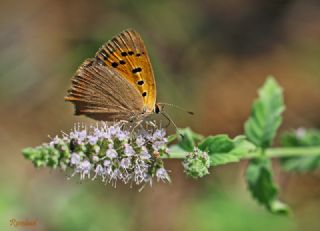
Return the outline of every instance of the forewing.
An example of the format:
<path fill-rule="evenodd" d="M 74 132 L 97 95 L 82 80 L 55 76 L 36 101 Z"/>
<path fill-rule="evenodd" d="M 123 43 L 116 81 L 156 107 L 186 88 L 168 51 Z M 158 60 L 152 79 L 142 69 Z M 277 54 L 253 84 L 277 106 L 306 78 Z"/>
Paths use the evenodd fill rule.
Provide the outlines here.
<path fill-rule="evenodd" d="M 72 87 L 68 92 L 68 96 L 64 99 L 75 104 L 75 115 L 85 115 L 93 119 L 109 121 L 114 120 L 121 120 L 119 119 L 128 120 L 132 116 L 143 113 L 143 99 L 138 90 L 129 82 L 125 79 L 116 71 L 106 66 L 98 64 L 95 59 L 88 59 L 79 67 L 75 75 L 72 79 Z"/>
<path fill-rule="evenodd" d="M 156 88 L 155 81 L 151 64 L 146 48 L 143 41 L 138 33 L 132 29 L 128 29 L 119 34 L 102 46 L 95 55 L 98 63 L 105 65 L 116 70 L 134 86 L 139 92 L 143 99 L 144 104 L 146 108 L 146 111 L 150 112 L 154 109 L 156 100 Z"/>

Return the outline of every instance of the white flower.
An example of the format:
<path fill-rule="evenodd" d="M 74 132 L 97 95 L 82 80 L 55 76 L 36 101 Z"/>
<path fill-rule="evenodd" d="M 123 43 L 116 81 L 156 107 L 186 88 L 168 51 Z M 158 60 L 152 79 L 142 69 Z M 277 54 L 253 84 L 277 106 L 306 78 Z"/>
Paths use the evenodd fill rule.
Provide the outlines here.
<path fill-rule="evenodd" d="M 69 158 L 60 160 L 59 167 L 72 168 L 74 171 L 72 175 L 78 174 L 81 180 L 87 178 L 96 179 L 98 176 L 104 183 L 110 183 L 115 187 L 118 180 L 127 183 L 141 185 L 152 184 L 152 178 L 154 175 L 157 180 L 170 181 L 168 173 L 163 167 L 162 158 L 155 158 L 152 153 L 167 153 L 167 142 L 165 130 L 157 128 L 155 124 L 144 129 L 130 130 L 131 126 L 123 126 L 123 123 L 115 123 L 111 126 L 107 123 L 103 122 L 94 126 L 87 127 L 78 125 L 68 134 L 64 133 L 62 138 L 54 137 L 50 143 L 46 145 L 56 150 L 60 153 L 71 150 L 72 153 Z M 105 155 L 103 156 L 102 150 L 105 150 Z"/>
<path fill-rule="evenodd" d="M 139 155 L 142 160 L 147 160 L 151 158 L 151 156 L 148 151 L 146 147 L 144 145 L 141 150 L 140 155 Z"/>
<path fill-rule="evenodd" d="M 164 168 L 159 168 L 156 172 L 156 176 L 158 181 L 160 180 L 164 181 L 168 181 L 169 182 L 170 180 L 169 176 L 167 172 Z"/>
<path fill-rule="evenodd" d="M 84 129 L 80 131 L 76 130 L 75 131 L 70 133 L 70 137 L 71 139 L 75 139 L 79 142 L 85 141 L 83 140 L 85 139 L 87 135 L 87 131 L 88 130 Z"/>
<path fill-rule="evenodd" d="M 136 139 L 136 145 L 139 147 L 143 146 L 145 144 L 145 140 L 140 134 Z"/>
<path fill-rule="evenodd" d="M 164 129 L 158 129 L 153 133 L 153 137 L 152 135 L 153 140 L 161 140 L 165 137 L 165 133 L 166 134 Z"/>
<path fill-rule="evenodd" d="M 98 176 L 102 176 L 104 182 L 105 175 L 104 177 L 104 175 L 106 171 L 106 170 L 105 168 L 100 165 L 102 164 L 98 164 L 95 169 L 95 171 L 94 169 L 95 175 L 92 179 L 92 180 L 96 180 L 94 179 Z"/>
<path fill-rule="evenodd" d="M 152 145 L 152 147 L 155 151 L 159 151 L 159 150 L 164 148 L 166 143 L 163 141 L 154 141 Z"/>
<path fill-rule="evenodd" d="M 52 147 L 54 147 L 54 145 L 58 144 L 62 141 L 64 141 L 62 139 L 57 136 L 55 136 L 51 142 L 48 144 Z"/>
<path fill-rule="evenodd" d="M 127 156 L 131 156 L 135 155 L 135 152 L 131 145 L 130 145 L 126 143 L 125 145 L 124 143 L 125 148 L 124 149 L 124 154 Z"/>
<path fill-rule="evenodd" d="M 113 149 L 114 148 L 112 139 L 111 141 L 108 145 L 109 150 L 110 149 Z"/>
<path fill-rule="evenodd" d="M 113 149 L 108 149 L 106 152 L 106 157 L 111 158 L 109 159 L 113 159 L 116 158 L 118 156 L 117 152 Z"/>
<path fill-rule="evenodd" d="M 139 184 L 143 182 L 147 173 L 148 173 L 148 167 L 150 166 L 143 161 L 144 160 L 138 159 L 135 161 L 134 174 L 134 180 L 136 184 Z"/>
<path fill-rule="evenodd" d="M 98 162 L 99 161 L 99 157 L 95 155 L 92 157 L 93 162 Z"/>
<path fill-rule="evenodd" d="M 110 166 L 106 168 L 106 170 L 105 175 L 109 178 L 111 175 L 113 171 L 112 172 L 112 167 Z"/>
<path fill-rule="evenodd" d="M 104 163 L 102 164 L 106 167 L 107 167 L 111 166 L 112 162 L 109 160 L 104 160 Z"/>
<path fill-rule="evenodd" d="M 96 136 L 88 136 L 88 140 L 89 144 L 94 145 L 97 143 L 98 139 L 98 137 Z"/>
<path fill-rule="evenodd" d="M 110 178 L 112 180 L 122 179 L 123 177 L 123 175 L 119 169 L 113 169 L 115 170 L 111 173 Z"/>
<path fill-rule="evenodd" d="M 79 165 L 78 165 L 76 170 L 80 173 L 80 179 L 84 179 L 87 175 L 88 178 L 90 178 L 91 164 L 88 160 L 84 160 L 82 163 L 81 161 Z"/>
<path fill-rule="evenodd" d="M 118 134 L 117 132 L 116 136 L 120 141 L 123 141 L 129 139 L 129 133 L 125 131 L 118 131 Z"/>
<path fill-rule="evenodd" d="M 108 129 L 108 133 L 112 136 L 116 136 L 118 132 L 122 131 L 121 130 L 119 126 L 117 126 L 113 125 L 115 126 L 110 126 Z"/>
<path fill-rule="evenodd" d="M 100 129 L 97 127 L 94 128 L 93 136 L 96 137 L 98 138 L 96 139 L 100 139 L 104 138 L 104 135 L 105 133 L 103 128 Z"/>
<path fill-rule="evenodd" d="M 121 160 L 120 165 L 122 168 L 126 169 L 130 167 L 131 165 L 131 158 L 129 157 L 127 158 L 125 158 Z"/>
<path fill-rule="evenodd" d="M 70 162 L 72 165 L 76 165 L 80 162 L 81 158 L 79 154 L 75 153 L 72 153 L 71 156 Z"/>

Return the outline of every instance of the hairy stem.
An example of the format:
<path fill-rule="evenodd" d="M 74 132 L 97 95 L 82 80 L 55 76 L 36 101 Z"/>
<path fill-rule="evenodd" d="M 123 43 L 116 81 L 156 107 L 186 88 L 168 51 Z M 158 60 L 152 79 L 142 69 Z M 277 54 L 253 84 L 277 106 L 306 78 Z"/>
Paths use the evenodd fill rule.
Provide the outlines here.
<path fill-rule="evenodd" d="M 320 146 L 313 146 L 311 147 L 289 147 L 269 148 L 264 150 L 264 154 L 266 157 L 273 158 L 301 156 L 301 157 L 308 156 L 313 156 L 320 155 Z M 247 153 L 247 154 L 241 156 L 241 159 L 249 159 L 261 156 L 262 150 L 255 150 L 257 151 L 252 151 Z M 170 156 L 163 158 L 174 159 L 184 159 L 187 152 L 186 153 L 180 152 L 172 152 L 171 151 Z"/>

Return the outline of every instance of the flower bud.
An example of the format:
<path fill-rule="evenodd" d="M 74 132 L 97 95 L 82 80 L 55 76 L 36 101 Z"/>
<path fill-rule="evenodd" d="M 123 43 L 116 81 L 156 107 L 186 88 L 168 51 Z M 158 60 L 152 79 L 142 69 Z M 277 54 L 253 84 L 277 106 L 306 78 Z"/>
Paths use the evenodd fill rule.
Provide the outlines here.
<path fill-rule="evenodd" d="M 192 177 L 195 178 L 199 178 L 209 174 L 208 170 L 210 166 L 210 159 L 206 151 L 201 151 L 201 150 L 197 148 L 194 148 L 193 152 L 187 154 L 185 160 L 184 158 L 183 164 L 184 170 L 187 175 Z"/>

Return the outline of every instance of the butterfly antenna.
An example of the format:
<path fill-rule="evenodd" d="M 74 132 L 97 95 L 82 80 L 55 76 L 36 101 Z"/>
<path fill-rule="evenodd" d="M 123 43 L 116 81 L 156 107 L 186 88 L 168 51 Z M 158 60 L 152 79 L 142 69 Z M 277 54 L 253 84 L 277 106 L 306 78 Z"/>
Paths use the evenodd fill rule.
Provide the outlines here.
<path fill-rule="evenodd" d="M 177 131 L 178 134 L 183 138 L 184 138 L 184 135 L 180 133 L 179 129 L 171 118 L 168 114 L 162 111 L 161 113 L 169 122 L 168 127 L 170 125 L 170 121 L 171 122 Z"/>
<path fill-rule="evenodd" d="M 156 103 L 161 106 L 161 105 L 164 106 L 170 106 L 183 111 L 186 112 L 191 115 L 194 115 L 194 112 L 186 110 L 186 109 L 176 105 L 168 103 Z"/>

